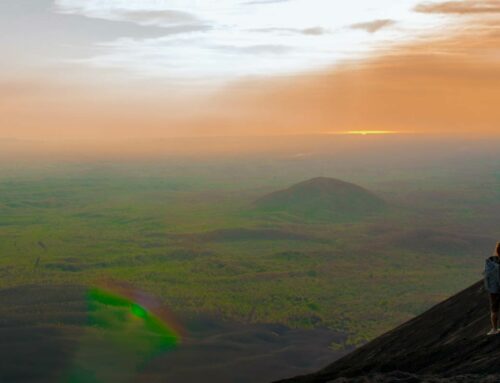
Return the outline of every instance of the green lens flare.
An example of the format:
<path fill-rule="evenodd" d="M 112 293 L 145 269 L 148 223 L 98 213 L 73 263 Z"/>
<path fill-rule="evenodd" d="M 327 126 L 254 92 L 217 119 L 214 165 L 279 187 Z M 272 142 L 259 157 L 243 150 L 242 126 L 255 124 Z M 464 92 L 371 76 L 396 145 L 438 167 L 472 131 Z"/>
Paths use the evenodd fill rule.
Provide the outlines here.
<path fill-rule="evenodd" d="M 136 304 L 133 304 L 131 308 L 131 312 L 136 316 L 140 318 L 146 318 L 147 314 L 147 311 L 143 308 L 140 306 Z"/>
<path fill-rule="evenodd" d="M 176 326 L 169 323 L 166 319 L 149 308 L 147 303 L 137 298 L 143 296 L 130 289 L 117 289 L 117 291 L 98 287 L 89 289 L 87 293 L 88 313 L 88 325 L 80 340 L 80 345 L 69 372 L 62 378 L 62 383 L 120 383 L 131 382 L 141 372 L 151 359 L 175 349 L 179 344 L 181 340 L 180 334 L 175 330 Z"/>

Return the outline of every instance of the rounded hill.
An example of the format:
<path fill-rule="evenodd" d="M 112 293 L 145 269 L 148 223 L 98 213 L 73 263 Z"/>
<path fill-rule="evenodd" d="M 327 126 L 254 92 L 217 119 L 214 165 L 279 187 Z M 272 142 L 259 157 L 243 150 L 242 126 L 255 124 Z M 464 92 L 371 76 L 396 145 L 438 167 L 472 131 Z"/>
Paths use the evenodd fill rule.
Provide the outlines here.
<path fill-rule="evenodd" d="M 382 211 L 386 206 L 386 202 L 368 190 L 355 184 L 332 178 L 322 177 L 317 177 L 291 186 L 287 189 L 274 192 L 264 196 L 255 201 L 256 209 L 272 212 L 282 212 L 300 216 L 311 219 L 317 218 L 344 219 L 357 218 Z"/>

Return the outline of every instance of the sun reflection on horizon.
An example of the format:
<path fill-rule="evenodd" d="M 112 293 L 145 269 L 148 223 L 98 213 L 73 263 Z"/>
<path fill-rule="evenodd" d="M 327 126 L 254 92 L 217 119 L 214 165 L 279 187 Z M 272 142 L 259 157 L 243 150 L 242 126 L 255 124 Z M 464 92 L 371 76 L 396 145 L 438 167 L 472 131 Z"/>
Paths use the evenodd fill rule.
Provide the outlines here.
<path fill-rule="evenodd" d="M 385 135 L 400 134 L 405 133 L 400 131 L 382 130 L 352 130 L 350 131 L 339 132 L 336 134 L 351 135 Z"/>

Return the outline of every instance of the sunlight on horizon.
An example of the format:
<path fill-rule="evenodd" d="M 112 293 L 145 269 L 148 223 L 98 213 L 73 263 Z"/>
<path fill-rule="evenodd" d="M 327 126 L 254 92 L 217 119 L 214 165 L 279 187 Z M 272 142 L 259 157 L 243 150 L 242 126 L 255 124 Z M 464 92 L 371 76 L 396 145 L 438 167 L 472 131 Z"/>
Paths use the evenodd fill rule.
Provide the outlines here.
<path fill-rule="evenodd" d="M 390 135 L 399 134 L 410 133 L 408 132 L 399 131 L 383 130 L 351 130 L 353 131 L 332 132 L 328 134 L 341 135 L 363 135 L 361 136 L 370 135 Z"/>

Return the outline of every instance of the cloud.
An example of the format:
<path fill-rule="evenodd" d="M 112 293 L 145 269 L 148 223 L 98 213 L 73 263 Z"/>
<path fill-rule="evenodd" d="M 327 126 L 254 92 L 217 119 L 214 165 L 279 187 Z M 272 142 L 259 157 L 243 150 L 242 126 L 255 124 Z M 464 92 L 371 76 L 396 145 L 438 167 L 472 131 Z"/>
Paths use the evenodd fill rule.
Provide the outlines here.
<path fill-rule="evenodd" d="M 243 4 L 248 5 L 256 5 L 269 4 L 282 3 L 286 2 L 290 2 L 292 0 L 255 0 L 251 1 L 248 1 Z"/>
<path fill-rule="evenodd" d="M 251 32 L 267 33 L 294 34 L 300 34 L 312 36 L 320 36 L 329 33 L 327 29 L 320 27 L 312 27 L 308 28 L 301 29 L 295 28 L 268 28 L 252 29 Z"/>
<path fill-rule="evenodd" d="M 368 22 L 357 23 L 350 25 L 350 28 L 355 29 L 360 29 L 370 33 L 375 33 L 384 28 L 390 27 L 396 23 L 394 20 L 388 19 L 378 19 L 380 20 L 376 20 Z"/>
<path fill-rule="evenodd" d="M 151 38 L 174 34 L 183 33 L 194 30 L 193 26 L 173 26 L 169 28 L 162 28 L 151 25 L 142 25 L 124 20 L 116 20 L 112 21 L 100 18 L 91 18 L 78 14 L 66 13 L 62 14 L 54 12 L 52 6 L 52 0 L 37 0 L 35 6 L 31 0 L 16 0 L 14 1 L 0 1 L 0 46 L 2 53 L 0 80 L 4 77 L 9 78 L 22 71 L 31 71 L 40 66 L 43 73 L 47 73 L 54 69 L 60 73 L 62 64 L 65 68 L 64 73 L 68 73 L 68 67 L 64 63 L 70 60 L 84 59 L 95 55 L 98 51 L 96 44 L 125 37 L 142 38 Z"/>
<path fill-rule="evenodd" d="M 218 107 L 225 119 L 219 118 L 219 128 L 235 134 L 247 132 L 245 126 L 253 126 L 255 134 L 270 132 L 296 133 L 359 130 L 383 130 L 449 134 L 499 134 L 500 109 L 496 105 L 500 104 L 500 72 L 497 49 L 500 44 L 500 37 L 493 24 L 482 21 L 476 24 L 461 25 L 457 33 L 438 39 L 427 39 L 417 42 L 390 47 L 378 57 L 351 65 L 347 64 L 334 69 L 283 80 L 244 82 L 224 90 L 228 97 L 220 96 Z"/>
<path fill-rule="evenodd" d="M 206 28 L 206 23 L 202 21 L 194 14 L 186 10 L 171 9 L 166 6 L 158 8 L 153 5 L 163 3 L 159 3 L 144 2 L 142 7 L 133 1 L 127 4 L 121 1 L 107 2 L 98 2 L 92 1 L 84 2 L 77 0 L 57 0 L 55 4 L 55 9 L 58 13 L 84 16 L 95 19 L 102 19 L 110 21 L 122 21 L 134 23 L 145 26 L 149 26 L 164 27 L 168 28 L 182 26 L 190 26 L 194 28 Z"/>
<path fill-rule="evenodd" d="M 420 0 L 405 0 L 403 5 L 394 6 L 394 0 L 377 0 L 376 4 L 362 0 L 352 0 L 349 6 L 342 6 L 330 0 L 212 0 L 202 1 L 168 0 L 55 0 L 56 11 L 66 14 L 84 16 L 88 19 L 126 22 L 141 27 L 163 28 L 166 35 L 153 38 L 143 38 L 138 35 L 125 35 L 114 40 L 97 44 L 94 57 L 79 62 L 91 68 L 121 70 L 124 75 L 136 74 L 142 78 L 150 77 L 199 79 L 203 77 L 216 78 L 227 80 L 242 76 L 265 75 L 288 75 L 335 65 L 345 59 L 356 59 L 376 52 L 390 35 L 391 42 L 416 38 L 438 24 L 431 16 L 424 17 L 412 11 L 413 6 Z M 372 15 L 373 21 L 354 24 L 349 29 L 344 26 L 359 19 L 359 14 Z M 394 28 L 386 33 L 375 33 L 396 23 L 392 20 L 398 20 L 400 28 Z M 356 28 L 363 30 L 368 34 L 355 32 Z"/>
<path fill-rule="evenodd" d="M 120 12 L 125 19 L 142 24 L 163 26 L 162 25 L 170 26 L 175 25 L 184 25 L 203 24 L 195 15 L 185 12 L 170 10 L 126 10 Z"/>
<path fill-rule="evenodd" d="M 497 0 L 468 0 L 466 1 L 452 1 L 437 3 L 430 3 L 430 2 L 418 4 L 415 8 L 416 11 L 422 13 L 458 14 L 462 15 L 471 14 L 500 14 L 500 2 Z"/>
<path fill-rule="evenodd" d="M 319 36 L 327 33 L 327 31 L 325 28 L 319 27 L 312 27 L 310 28 L 302 29 L 301 32 L 302 33 L 306 35 Z"/>
<path fill-rule="evenodd" d="M 90 80 L 87 91 L 74 86 L 63 89 L 44 89 L 44 84 L 0 83 L 0 124 L 4 136 L 36 138 L 96 138 L 113 141 L 128 137 L 148 139 L 170 136 L 222 136 L 299 134 L 362 130 L 405 131 L 451 135 L 467 134 L 471 135 L 498 134 L 500 117 L 500 69 L 497 50 L 500 40 L 495 24 L 482 19 L 458 26 L 457 33 L 389 47 L 376 58 L 348 63 L 332 69 L 292 76 L 259 78 L 231 83 L 216 91 L 197 88 L 193 94 L 185 95 L 177 88 L 156 80 L 145 83 L 143 89 L 127 77 L 122 86 L 111 87 L 108 74 L 103 87 Z M 108 60 L 132 60 L 128 65 L 144 67 L 144 61 L 154 52 L 162 56 L 160 60 L 149 60 L 152 70 L 163 70 L 173 51 L 168 50 L 172 41 L 186 47 L 177 38 L 147 41 L 138 46 L 132 41 L 124 57 L 112 55 Z M 206 46 L 205 51 L 184 52 L 179 62 L 188 66 L 202 55 L 211 55 L 216 48 L 212 40 L 197 41 L 197 47 Z M 220 58 L 224 57 L 226 65 L 238 66 L 240 54 L 228 50 L 214 55 L 214 65 L 220 66 Z M 286 64 L 293 51 L 279 56 L 277 60 Z M 122 41 L 117 50 L 125 49 L 126 41 Z M 137 52 L 145 44 L 151 45 L 143 52 Z M 236 41 L 226 40 L 231 48 Z M 122 149 L 117 143 L 116 150 Z"/>
<path fill-rule="evenodd" d="M 102 53 L 91 58 L 78 61 L 82 64 L 96 68 L 115 70 L 120 69 L 124 70 L 123 74 L 128 78 L 155 78 L 170 81 L 177 79 L 188 79 L 203 82 L 216 82 L 222 79 L 240 76 L 294 72 L 299 65 L 306 69 L 309 65 L 309 52 L 304 52 L 302 47 L 293 44 L 293 40 L 272 35 L 267 37 L 268 43 L 262 43 L 263 39 L 256 37 L 253 33 L 233 36 L 225 34 L 221 36 L 219 31 L 213 30 L 208 33 L 195 32 L 188 34 L 174 35 L 149 39 L 136 39 L 126 38 L 100 44 Z M 325 64 L 327 59 L 320 56 Z M 286 44 L 291 41 L 291 45 Z"/>
<path fill-rule="evenodd" d="M 414 1 L 407 9 L 413 16 L 403 18 L 384 10 L 370 17 L 376 21 L 397 20 L 400 27 L 387 30 L 391 43 L 385 33 L 375 34 L 360 33 L 344 27 L 358 19 L 359 12 L 329 24 L 334 13 L 325 14 L 324 8 L 314 9 L 308 15 L 309 6 L 299 7 L 300 12 L 277 16 L 271 6 L 253 7 L 260 17 L 247 18 L 249 7 L 243 13 L 240 6 L 214 15 L 209 7 L 195 14 L 186 9 L 142 7 L 144 3 L 159 4 L 159 0 L 149 2 L 86 0 L 77 3 L 87 9 L 73 13 L 31 16 L 27 19 L 37 25 L 37 29 L 27 29 L 21 18 L 10 21 L 0 9 L 0 26 L 11 24 L 11 33 L 0 35 L 0 41 L 18 35 L 23 36 L 23 45 L 12 39 L 13 53 L 21 56 L 20 46 L 31 55 L 36 47 L 86 44 L 93 43 L 91 55 L 74 61 L 77 65 L 56 71 L 44 60 L 42 78 L 30 83 L 25 73 L 17 73 L 21 81 L 0 79 L 0 133 L 4 136 L 36 138 L 95 138 L 111 140 L 126 137 L 154 138 L 176 135 L 269 135 L 315 133 L 357 130 L 384 130 L 452 134 L 498 134 L 500 117 L 500 67 L 497 62 L 500 37 L 497 23 L 489 17 L 469 18 L 441 17 L 427 16 L 413 12 Z M 218 76 L 226 80 L 213 87 L 206 84 Z M 433 37 L 429 32 L 436 18 L 440 23 Z M 424 19 L 426 36 L 415 32 Z M 97 8 L 110 3 L 122 5 L 117 9 Z M 166 4 L 184 5 L 187 0 L 169 0 Z M 29 1 L 25 0 L 17 13 L 29 8 Z M 417 17 L 416 29 L 405 30 L 412 22 Z M 457 29 L 445 28 L 450 18 Z M 357 27 L 369 31 L 371 22 Z M 371 50 L 368 42 L 374 41 L 378 50 Z M 162 27 L 144 25 L 146 23 L 164 23 Z M 60 58 L 55 52 L 49 59 Z M 202 24 L 210 28 L 197 30 Z M 348 12 L 341 6 L 338 13 Z"/>
<path fill-rule="evenodd" d="M 290 52 L 293 48 L 286 46 L 282 45 L 262 44 L 253 45 L 241 47 L 235 46 L 226 46 L 222 45 L 214 46 L 214 50 L 215 49 L 224 51 L 238 54 L 239 53 L 246 54 L 259 55 L 263 54 L 268 55 L 280 55 L 285 54 Z"/>

